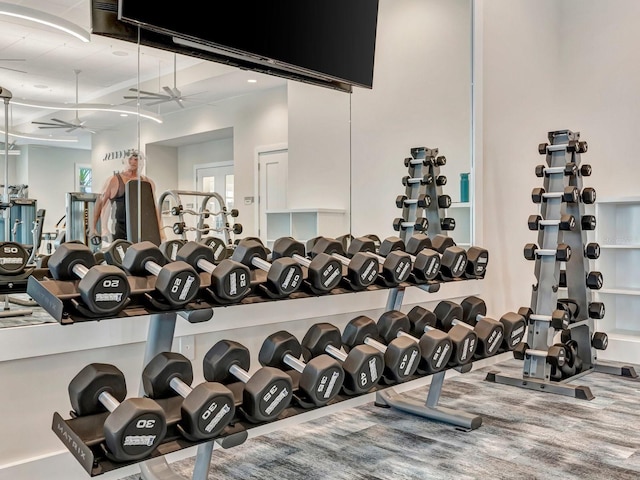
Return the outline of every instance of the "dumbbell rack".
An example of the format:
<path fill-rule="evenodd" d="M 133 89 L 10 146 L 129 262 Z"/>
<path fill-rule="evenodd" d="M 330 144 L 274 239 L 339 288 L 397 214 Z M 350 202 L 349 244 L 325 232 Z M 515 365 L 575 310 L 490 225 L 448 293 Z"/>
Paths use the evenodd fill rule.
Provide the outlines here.
<path fill-rule="evenodd" d="M 195 229 L 195 241 L 201 241 L 203 232 L 212 231 L 218 231 L 215 227 L 207 228 L 205 224 L 206 216 L 221 216 L 223 226 L 221 230 L 225 244 L 230 245 L 234 242 L 231 238 L 228 217 L 232 214 L 227 209 L 223 198 L 218 192 L 204 192 L 180 190 L 169 190 L 162 193 L 158 200 L 158 210 L 164 213 L 162 209 L 165 198 L 171 198 L 175 204 L 175 215 L 177 218 L 177 224 L 185 224 L 184 220 L 187 213 L 183 208 L 181 195 L 198 197 L 202 197 L 199 210 L 194 212 L 188 212 L 191 214 L 197 215 L 198 219 Z M 213 199 L 218 205 L 219 211 L 207 213 L 207 204 Z M 186 231 L 183 230 L 179 235 L 182 240 L 187 240 Z"/>
<path fill-rule="evenodd" d="M 405 197 L 411 203 L 403 202 L 402 206 L 402 218 L 404 222 L 413 223 L 414 227 L 401 228 L 399 237 L 404 241 L 414 233 L 417 220 L 420 216 L 418 212 L 422 210 L 427 221 L 427 228 L 432 236 L 455 229 L 455 219 L 446 217 L 445 209 L 451 206 L 451 198 L 443 192 L 442 186 L 446 184 L 446 177 L 440 174 L 440 167 L 446 165 L 446 158 L 439 155 L 439 148 L 415 147 L 411 149 L 411 157 L 407 157 L 404 161 L 410 174 L 403 183 L 405 183 Z M 418 198 L 425 198 L 425 205 L 419 207 Z M 397 203 L 400 207 L 400 196 Z"/>
<path fill-rule="evenodd" d="M 595 398 L 588 387 L 571 385 L 567 383 L 593 371 L 632 377 L 637 376 L 632 367 L 598 362 L 596 350 L 592 344 L 595 325 L 594 318 L 599 318 L 599 309 L 592 299 L 592 290 L 603 286 L 595 284 L 588 288 L 587 279 L 589 275 L 599 276 L 599 272 L 590 272 L 589 260 L 585 254 L 587 243 L 587 230 L 591 229 L 589 217 L 585 215 L 585 203 L 594 203 L 595 191 L 583 189 L 583 176 L 591 175 L 591 166 L 581 164 L 581 154 L 587 151 L 587 143 L 580 140 L 580 133 L 566 130 L 548 132 L 549 143 L 539 145 L 539 153 L 546 156 L 547 168 L 554 170 L 549 173 L 542 173 L 545 192 L 563 193 L 567 187 L 575 187 L 581 194 L 577 202 L 567 202 L 560 195 L 541 199 L 540 215 L 543 220 L 552 220 L 557 223 L 538 227 L 538 244 L 540 249 L 557 251 L 559 245 L 566 244 L 572 253 L 566 262 L 564 271 L 555 255 L 536 256 L 535 265 L 535 275 L 538 282 L 532 286 L 531 309 L 533 313 L 528 322 L 527 343 L 532 350 L 547 351 L 553 344 L 557 332 L 548 319 L 563 303 L 558 294 L 559 288 L 566 288 L 566 296 L 577 308 L 565 330 L 577 344 L 577 353 L 583 363 L 583 371 L 555 382 L 552 377 L 552 365 L 544 358 L 532 355 L 525 355 L 522 379 L 499 375 L 495 372 L 490 372 L 487 377 L 489 381 L 589 400 Z M 575 220 L 575 229 L 562 230 L 559 223 L 562 215 L 571 215 Z"/>

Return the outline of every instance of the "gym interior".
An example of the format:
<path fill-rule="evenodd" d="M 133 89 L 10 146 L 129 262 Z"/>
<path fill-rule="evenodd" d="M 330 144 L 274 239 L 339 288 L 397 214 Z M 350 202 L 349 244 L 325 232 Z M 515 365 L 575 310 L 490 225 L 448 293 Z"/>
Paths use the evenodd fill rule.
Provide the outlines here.
<path fill-rule="evenodd" d="M 372 84 L 257 63 L 194 46 L 159 45 L 156 37 L 116 13 L 126 0 L 7 1 L 0 4 L 0 141 L 3 178 L 0 229 L 0 291 L 5 310 L 0 314 L 0 377 L 5 385 L 0 400 L 0 479 L 46 479 L 368 478 L 639 478 L 640 436 L 635 426 L 640 329 L 635 323 L 640 306 L 640 230 L 639 169 L 628 146 L 637 133 L 640 100 L 637 52 L 640 3 L 630 0 L 364 0 L 351 12 L 362 27 L 361 9 L 376 7 Z M 112 211 L 101 215 L 97 236 L 91 224 L 104 184 L 136 151 L 143 179 L 125 184 L 127 239 L 114 239 Z M 120 39 L 104 25 L 121 25 Z M 185 19 L 200 13 L 185 8 Z"/>

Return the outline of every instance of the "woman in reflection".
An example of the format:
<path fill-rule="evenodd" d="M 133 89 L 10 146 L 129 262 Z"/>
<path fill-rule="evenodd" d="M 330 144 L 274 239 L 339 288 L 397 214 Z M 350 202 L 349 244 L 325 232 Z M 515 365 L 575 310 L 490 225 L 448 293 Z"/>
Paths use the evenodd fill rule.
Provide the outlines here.
<path fill-rule="evenodd" d="M 137 150 L 129 150 L 129 154 L 122 171 L 113 175 L 107 179 L 103 188 L 101 196 L 96 201 L 92 222 L 91 243 L 98 246 L 106 235 L 103 227 L 103 232 L 98 232 L 97 227 L 99 220 L 104 217 L 109 218 L 109 216 L 103 214 L 107 212 L 106 207 L 111 207 L 111 214 L 110 216 L 113 220 L 113 225 L 112 240 L 121 239 L 127 240 L 126 217 L 125 184 L 132 180 L 139 180 L 149 182 L 155 198 L 155 183 L 148 177 L 140 174 L 143 166 L 143 161 Z M 158 217 L 158 224 L 160 224 L 160 217 L 156 208 L 156 213 Z M 160 230 L 161 239 L 164 239 L 164 233 Z M 107 225 L 107 221 L 103 221 L 100 225 Z"/>

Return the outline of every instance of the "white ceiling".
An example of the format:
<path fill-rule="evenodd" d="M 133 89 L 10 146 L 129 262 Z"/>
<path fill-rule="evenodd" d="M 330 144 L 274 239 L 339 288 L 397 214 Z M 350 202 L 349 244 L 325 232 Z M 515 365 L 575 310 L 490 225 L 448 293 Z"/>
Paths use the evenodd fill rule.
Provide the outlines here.
<path fill-rule="evenodd" d="M 89 43 L 85 43 L 69 35 L 40 24 L 0 15 L 0 86 L 12 92 L 13 98 L 52 103 L 76 103 L 76 70 L 80 70 L 78 77 L 78 103 L 103 103 L 136 107 L 137 100 L 125 100 L 124 95 L 136 95 L 128 89 L 135 88 L 152 92 L 165 93 L 162 86 L 177 87 L 185 98 L 184 108 L 217 102 L 224 99 L 282 85 L 285 79 L 241 70 L 228 66 L 138 45 L 93 34 Z M 32 121 L 50 122 L 52 118 L 73 122 L 76 111 L 42 110 L 12 105 L 10 101 L 9 130 L 42 135 L 53 135 L 57 138 L 71 136 L 79 139 L 78 144 L 67 144 L 71 147 L 90 148 L 91 132 L 79 129 L 67 133 L 65 129 L 39 129 Z M 91 28 L 90 0 L 9 0 L 4 2 L 42 11 L 65 19 L 90 32 Z M 77 117 L 89 128 L 99 131 L 127 121 L 136 122 L 135 116 L 124 120 L 118 113 L 80 112 Z M 146 106 L 150 101 L 141 100 L 140 108 L 164 116 L 181 109 L 175 101 L 153 106 Z M 0 130 L 4 130 L 5 117 L 3 104 L 0 108 Z M 17 139 L 16 144 L 35 143 Z M 247 83 L 249 78 L 257 79 L 258 83 Z"/>

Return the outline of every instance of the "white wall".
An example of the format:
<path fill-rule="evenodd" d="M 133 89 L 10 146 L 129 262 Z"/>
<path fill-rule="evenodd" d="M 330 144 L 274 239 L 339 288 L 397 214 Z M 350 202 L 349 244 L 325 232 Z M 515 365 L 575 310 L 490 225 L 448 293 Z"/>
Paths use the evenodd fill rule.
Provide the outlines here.
<path fill-rule="evenodd" d="M 522 251 L 526 242 L 536 242 L 535 234 L 527 229 L 527 216 L 538 212 L 530 197 L 531 189 L 540 185 L 540 179 L 535 176 L 533 168 L 543 160 L 537 152 L 537 144 L 547 142 L 547 131 L 570 127 L 558 117 L 561 98 L 559 87 L 563 69 L 570 69 L 570 65 L 562 65 L 559 53 L 560 30 L 565 29 L 569 22 L 560 18 L 557 0 L 491 0 L 482 2 L 484 20 L 482 57 L 484 114 L 482 118 L 484 150 L 483 161 L 483 211 L 482 235 L 484 246 L 490 253 L 490 262 L 484 282 L 484 297 L 490 310 L 498 314 L 530 304 L 531 284 L 535 282 L 533 263 L 524 259 Z"/>
<path fill-rule="evenodd" d="M 66 212 L 66 193 L 76 191 L 75 182 L 75 164 L 91 164 L 91 151 L 79 149 L 31 145 L 20 149 L 28 149 L 28 162 L 27 183 L 29 187 L 29 197 L 37 200 L 37 208 L 46 209 L 43 231 L 48 232 L 56 231 L 54 226 Z"/>
<path fill-rule="evenodd" d="M 392 227 L 392 219 L 401 215 L 395 204 L 396 196 L 406 191 L 400 180 L 408 173 L 402 161 L 409 156 L 411 147 L 437 148 L 449 159 L 442 172 L 449 180 L 443 191 L 459 202 L 459 173 L 470 171 L 471 94 L 471 15 L 470 2 L 465 0 L 390 0 L 379 2 L 378 38 L 385 40 L 377 43 L 373 90 L 355 89 L 352 98 L 352 230 L 355 236 L 374 232 L 382 237 L 397 234 Z"/>

